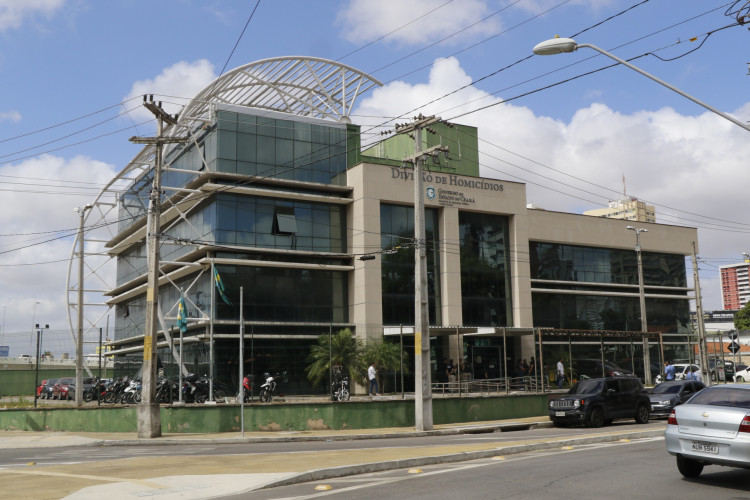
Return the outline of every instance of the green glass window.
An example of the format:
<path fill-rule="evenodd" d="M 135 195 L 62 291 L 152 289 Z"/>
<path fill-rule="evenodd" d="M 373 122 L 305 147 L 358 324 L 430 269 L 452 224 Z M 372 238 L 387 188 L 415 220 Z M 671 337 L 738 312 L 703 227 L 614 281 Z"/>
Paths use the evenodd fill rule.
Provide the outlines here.
<path fill-rule="evenodd" d="M 463 326 L 512 326 L 511 286 L 509 259 L 508 218 L 504 216 L 460 211 L 459 219 L 460 254 L 461 258 L 461 282 Z"/>

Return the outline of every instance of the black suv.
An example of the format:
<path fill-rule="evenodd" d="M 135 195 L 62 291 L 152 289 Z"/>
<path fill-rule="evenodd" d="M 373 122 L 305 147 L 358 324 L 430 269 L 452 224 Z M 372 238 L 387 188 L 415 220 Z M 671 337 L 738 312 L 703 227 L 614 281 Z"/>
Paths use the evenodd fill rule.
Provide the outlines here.
<path fill-rule="evenodd" d="M 650 414 L 650 400 L 639 379 L 632 377 L 608 377 L 581 380 L 574 385 L 566 395 L 549 403 L 549 416 L 554 425 L 559 427 L 578 424 L 600 427 L 610 423 L 617 418 L 634 418 L 637 423 L 642 424 L 648 423 Z"/>

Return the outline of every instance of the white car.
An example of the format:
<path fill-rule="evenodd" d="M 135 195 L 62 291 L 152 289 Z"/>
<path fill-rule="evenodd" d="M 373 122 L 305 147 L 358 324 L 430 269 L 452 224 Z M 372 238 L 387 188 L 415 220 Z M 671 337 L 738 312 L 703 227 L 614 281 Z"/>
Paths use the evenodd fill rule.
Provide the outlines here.
<path fill-rule="evenodd" d="M 687 380 L 687 374 L 692 370 L 699 374 L 698 380 L 704 380 L 704 374 L 701 370 L 699 365 L 693 364 L 674 364 L 675 372 L 675 380 Z"/>
<path fill-rule="evenodd" d="M 750 367 L 749 367 L 735 373 L 734 377 L 734 381 L 737 382 L 741 382 L 750 381 Z"/>
<path fill-rule="evenodd" d="M 718 465 L 742 468 L 750 468 L 750 385 L 740 384 L 720 384 L 703 389 L 685 403 L 674 408 L 669 416 L 665 433 L 665 442 L 668 453 L 676 457 L 677 467 L 682 475 L 689 478 L 697 478 L 701 473 L 705 465 Z"/>

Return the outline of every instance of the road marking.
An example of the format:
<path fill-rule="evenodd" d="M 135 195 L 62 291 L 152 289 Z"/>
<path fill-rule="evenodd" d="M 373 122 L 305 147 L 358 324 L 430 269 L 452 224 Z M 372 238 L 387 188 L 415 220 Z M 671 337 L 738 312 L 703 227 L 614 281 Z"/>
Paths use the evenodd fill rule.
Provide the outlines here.
<path fill-rule="evenodd" d="M 66 473 L 27 469 L 0 469 L 0 474 L 4 473 L 13 474 L 21 474 L 37 476 L 45 476 L 69 478 L 87 479 L 96 481 L 111 482 L 125 482 L 132 483 L 155 489 L 163 489 L 166 487 L 158 483 L 143 480 L 127 478 L 122 478 Z"/>

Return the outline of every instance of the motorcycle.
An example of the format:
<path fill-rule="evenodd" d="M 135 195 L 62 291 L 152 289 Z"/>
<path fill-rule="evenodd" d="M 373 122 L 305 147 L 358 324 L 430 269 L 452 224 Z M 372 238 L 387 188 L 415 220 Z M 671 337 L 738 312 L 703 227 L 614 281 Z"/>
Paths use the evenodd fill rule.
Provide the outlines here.
<path fill-rule="evenodd" d="M 251 373 L 250 375 L 244 376 L 243 381 L 243 398 L 245 403 L 252 401 L 253 386 L 252 385 L 254 377 Z M 241 402 L 240 393 L 238 393 L 236 397 L 236 402 L 239 403 Z"/>
<path fill-rule="evenodd" d="M 264 374 L 265 383 L 261 385 L 259 397 L 261 402 L 270 402 L 277 385 L 276 380 L 279 376 L 278 373 L 276 376 L 272 376 L 268 373 Z"/>
<path fill-rule="evenodd" d="M 350 399 L 349 384 L 349 379 L 346 377 L 342 377 L 332 382 L 332 390 L 331 395 L 332 401 L 347 401 Z"/>

